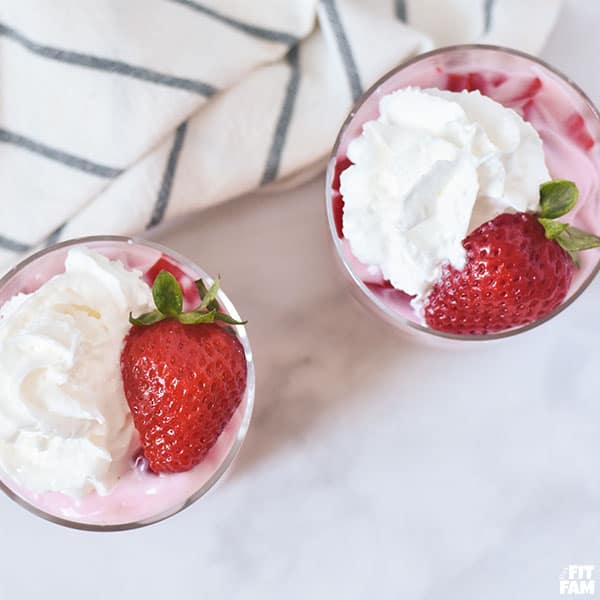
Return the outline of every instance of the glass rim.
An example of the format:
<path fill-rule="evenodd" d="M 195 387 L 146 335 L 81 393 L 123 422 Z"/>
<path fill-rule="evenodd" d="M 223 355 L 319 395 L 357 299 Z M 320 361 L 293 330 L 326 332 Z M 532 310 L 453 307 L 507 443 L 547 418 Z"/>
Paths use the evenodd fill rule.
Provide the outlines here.
<path fill-rule="evenodd" d="M 568 299 L 550 313 L 534 322 L 499 332 L 487 334 L 454 334 L 436 330 L 406 318 L 389 307 L 372 292 L 361 278 L 355 272 L 341 248 L 342 241 L 338 235 L 334 217 L 331 188 L 338 151 L 343 138 L 354 118 L 356 113 L 381 85 L 401 71 L 412 65 L 438 55 L 467 51 L 477 51 L 503 53 L 511 55 L 527 60 L 548 70 L 576 92 L 582 99 L 596 119 L 600 122 L 600 112 L 586 93 L 572 80 L 562 72 L 543 60 L 519 50 L 490 44 L 461 44 L 441 47 L 408 59 L 384 74 L 354 102 L 339 130 L 327 163 L 326 180 L 326 212 L 331 239 L 344 269 L 368 301 L 372 302 L 383 316 L 395 323 L 408 327 L 416 332 L 431 335 L 445 340 L 475 342 L 483 342 L 504 339 L 522 333 L 528 332 L 549 321 L 569 307 L 584 293 L 600 271 L 600 257 L 588 276 L 578 287 Z"/>
<path fill-rule="evenodd" d="M 0 490 L 16 503 L 31 513 L 47 521 L 72 529 L 96 532 L 116 532 L 137 529 L 158 523 L 178 514 L 196 502 L 213 488 L 233 463 L 247 435 L 253 411 L 255 395 L 255 373 L 253 357 L 245 325 L 236 326 L 239 339 L 243 346 L 247 365 L 247 381 L 244 395 L 245 407 L 233 444 L 209 478 L 181 504 L 175 507 L 139 520 L 113 524 L 88 523 L 54 515 L 36 506 L 13 490 L 10 486 L 0 479 Z M 113 242 L 119 244 L 145 246 L 156 250 L 174 259 L 179 263 L 197 272 L 211 283 L 215 280 L 194 262 L 168 247 L 141 238 L 115 235 L 96 235 L 76 238 L 55 244 L 31 254 L 14 266 L 0 278 L 0 289 L 27 266 L 46 255 L 60 249 L 97 242 Z M 219 288 L 218 297 L 228 313 L 237 320 L 242 319 L 227 295 Z"/>

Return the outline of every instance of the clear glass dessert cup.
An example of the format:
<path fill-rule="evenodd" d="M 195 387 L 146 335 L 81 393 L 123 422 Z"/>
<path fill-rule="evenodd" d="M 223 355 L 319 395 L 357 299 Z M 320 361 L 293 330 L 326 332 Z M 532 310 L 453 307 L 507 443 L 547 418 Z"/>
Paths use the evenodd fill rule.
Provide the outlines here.
<path fill-rule="evenodd" d="M 358 99 L 340 129 L 328 165 L 326 179 L 326 211 L 334 251 L 354 294 L 363 305 L 401 331 L 429 341 L 486 341 L 507 338 L 530 330 L 552 319 L 575 301 L 589 285 L 600 268 L 600 249 L 588 250 L 580 254 L 580 265 L 567 296 L 561 305 L 543 318 L 528 324 L 503 331 L 484 335 L 457 335 L 434 330 L 421 323 L 410 305 L 410 298 L 398 290 L 369 281 L 368 268 L 354 257 L 342 231 L 343 213 L 343 199 L 339 191 L 339 175 L 350 163 L 346 154 L 349 142 L 360 134 L 364 123 L 379 116 L 379 101 L 382 96 L 405 87 L 438 88 L 453 91 L 476 90 L 515 110 L 535 127 L 543 142 L 546 162 L 552 178 L 574 180 L 579 189 L 579 203 L 564 221 L 600 236 L 600 115 L 591 101 L 579 87 L 556 69 L 534 57 L 511 49 L 482 45 L 464 45 L 443 48 L 419 56 L 403 64 L 386 74 Z"/>
<path fill-rule="evenodd" d="M 236 326 L 235 331 L 243 347 L 247 363 L 247 383 L 242 401 L 215 445 L 201 463 L 186 473 L 158 475 L 138 470 L 133 455 L 131 473 L 125 474 L 106 497 L 93 492 L 78 501 L 63 494 L 50 492 L 37 494 L 18 486 L 0 471 L 0 489 L 21 506 L 38 516 L 60 525 L 90 531 L 122 531 L 146 526 L 168 518 L 188 507 L 209 491 L 222 477 L 235 458 L 246 436 L 252 414 L 255 389 L 255 377 L 252 354 L 246 330 L 243 326 Z M 180 270 L 192 281 L 201 278 L 210 285 L 214 280 L 199 267 L 181 255 L 151 242 L 116 236 L 96 236 L 64 242 L 29 256 L 0 279 L 0 306 L 18 293 L 32 293 L 53 276 L 64 271 L 64 263 L 67 252 L 74 247 L 84 247 L 99 253 L 113 260 L 120 260 L 128 269 L 136 269 L 145 273 L 161 259 L 166 260 Z M 235 307 L 221 289 L 217 295 L 222 309 L 235 319 L 241 320 Z"/>

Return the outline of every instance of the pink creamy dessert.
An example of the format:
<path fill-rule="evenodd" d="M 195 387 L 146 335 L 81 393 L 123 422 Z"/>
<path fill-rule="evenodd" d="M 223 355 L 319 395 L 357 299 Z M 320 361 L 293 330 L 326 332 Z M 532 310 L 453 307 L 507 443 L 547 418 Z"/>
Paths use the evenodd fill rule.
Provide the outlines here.
<path fill-rule="evenodd" d="M 123 476 L 106 497 L 93 491 L 79 500 L 57 492 L 34 494 L 4 478 L 3 483 L 8 494 L 17 496 L 45 515 L 73 522 L 77 525 L 93 525 L 109 529 L 122 529 L 128 524 L 143 525 L 153 523 L 178 512 L 195 501 L 200 495 L 218 479 L 227 458 L 236 446 L 244 417 L 245 408 L 242 403 L 209 455 L 197 466 L 189 472 L 157 475 L 148 471 L 143 460 L 137 459 L 138 449 L 132 451 L 131 470 Z"/>
<path fill-rule="evenodd" d="M 36 514 L 64 525 L 87 529 L 108 530 L 126 529 L 149 524 L 176 513 L 196 500 L 214 485 L 234 459 L 247 431 L 252 410 L 254 391 L 254 375 L 252 357 L 245 329 L 237 326 L 236 333 L 244 349 L 248 368 L 247 384 L 241 403 L 215 444 L 201 463 L 187 472 L 157 475 L 150 471 L 142 452 L 137 434 L 133 438 L 128 451 L 128 467 L 106 495 L 92 491 L 79 497 L 59 492 L 35 493 L 15 483 L 4 473 L 0 472 L 0 486 L 8 495 Z M 62 244 L 33 256 L 10 272 L 0 282 L 0 307 L 18 294 L 34 292 L 54 276 L 64 271 L 67 254 L 74 247 L 83 248 L 120 262 L 126 269 L 141 272 L 146 283 L 151 286 L 157 274 L 162 270 L 170 271 L 179 282 L 184 294 L 184 308 L 189 309 L 197 304 L 196 279 L 208 279 L 207 275 L 186 259 L 152 244 L 114 237 L 110 238 L 89 238 L 79 241 Z M 218 300 L 224 312 L 239 320 L 234 307 L 225 295 L 219 290 Z"/>
<path fill-rule="evenodd" d="M 552 178 L 573 180 L 579 189 L 579 203 L 569 215 L 570 224 L 588 231 L 595 231 L 600 220 L 600 120 L 594 107 L 580 90 L 562 76 L 544 64 L 524 55 L 496 48 L 479 46 L 449 48 L 425 55 L 389 74 L 371 89 L 354 109 L 340 132 L 328 172 L 328 209 L 335 245 L 349 273 L 370 300 L 406 321 L 419 324 L 419 319 L 410 304 L 411 297 L 392 287 L 376 267 L 364 265 L 353 255 L 348 241 L 343 234 L 344 202 L 340 192 L 340 174 L 353 163 L 347 157 L 348 144 L 360 135 L 364 124 L 378 118 L 380 98 L 395 91 L 412 86 L 423 89 L 434 88 L 456 92 L 476 90 L 505 106 L 514 110 L 535 128 L 542 140 L 546 164 Z M 600 256 L 600 250 L 594 249 L 580 255 L 580 265 L 565 302 L 588 284 L 596 270 Z"/>

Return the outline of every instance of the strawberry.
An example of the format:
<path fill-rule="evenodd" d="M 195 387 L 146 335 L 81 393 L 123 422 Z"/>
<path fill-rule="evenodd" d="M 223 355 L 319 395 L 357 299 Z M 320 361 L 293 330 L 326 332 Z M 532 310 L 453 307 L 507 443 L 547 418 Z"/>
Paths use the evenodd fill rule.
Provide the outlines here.
<path fill-rule="evenodd" d="M 235 334 L 221 323 L 241 324 L 220 311 L 217 299 L 218 280 L 208 291 L 201 280 L 196 283 L 202 302 L 195 310 L 187 313 L 182 312 L 183 296 L 179 284 L 169 272 L 161 271 L 154 282 L 153 294 L 157 309 L 139 317 L 129 316 L 133 326 L 125 340 L 121 356 L 121 370 L 125 395 L 132 414 L 135 427 L 139 433 L 144 454 L 152 471 L 159 473 L 185 472 L 200 463 L 214 445 L 240 403 L 246 386 L 247 369 L 244 349 Z"/>
<path fill-rule="evenodd" d="M 502 214 L 473 231 L 463 242 L 466 253 L 466 264 L 461 270 L 446 265 L 440 279 L 435 283 L 424 304 L 425 322 L 434 329 L 455 334 L 486 334 L 526 324 L 541 319 L 559 306 L 567 296 L 576 268 L 573 253 L 600 245 L 600 239 L 554 219 L 567 213 L 576 204 L 578 193 L 574 183 L 560 180 L 543 184 L 540 189 L 540 216 L 528 213 Z"/>
<path fill-rule="evenodd" d="M 569 288 L 575 269 L 574 261 L 555 241 L 546 239 L 543 227 L 534 215 L 525 213 L 509 214 L 505 213 L 484 224 L 470 234 L 463 243 L 466 253 L 466 266 L 461 270 L 447 266 L 441 279 L 435 284 L 426 301 L 425 316 L 427 324 L 434 329 L 460 334 L 481 334 L 502 330 L 537 320 L 553 310 L 562 302 Z"/>

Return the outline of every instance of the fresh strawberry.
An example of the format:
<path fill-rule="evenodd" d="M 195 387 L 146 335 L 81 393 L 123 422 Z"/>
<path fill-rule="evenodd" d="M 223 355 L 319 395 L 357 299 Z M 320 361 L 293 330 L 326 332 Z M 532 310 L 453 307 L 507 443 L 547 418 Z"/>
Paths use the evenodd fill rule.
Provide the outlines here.
<path fill-rule="evenodd" d="M 179 472 L 191 469 L 202 460 L 218 439 L 240 402 L 246 385 L 246 363 L 243 349 L 238 339 L 225 328 L 216 324 L 184 325 L 173 318 L 148 327 L 134 326 L 126 339 L 122 355 L 121 367 L 126 398 L 133 416 L 135 426 L 139 433 L 145 456 L 154 472 Z"/>
<path fill-rule="evenodd" d="M 143 451 L 152 471 L 160 474 L 187 471 L 199 463 L 214 445 L 240 403 L 246 386 L 247 368 L 244 350 L 238 338 L 230 329 L 215 321 L 240 324 L 222 312 L 216 298 L 218 281 L 208 291 L 201 281 L 197 282 L 202 302 L 198 308 L 188 313 L 182 312 L 183 300 L 181 289 L 173 276 L 168 271 L 162 271 L 156 278 L 153 288 L 156 310 L 136 318 L 130 316 L 133 326 L 125 340 L 121 356 L 121 370 L 125 394 L 136 428 L 140 435 Z"/>
<path fill-rule="evenodd" d="M 434 329 L 460 334 L 481 334 L 502 330 L 537 320 L 553 310 L 562 302 L 569 288 L 575 269 L 574 261 L 555 241 L 546 239 L 544 229 L 535 216 L 530 214 L 519 213 L 515 214 L 502 214 L 473 231 L 463 242 L 466 253 L 466 266 L 461 270 L 451 267 L 446 268 L 441 279 L 435 284 L 426 301 L 425 312 L 427 324 Z"/>
<path fill-rule="evenodd" d="M 502 214 L 473 231 L 463 242 L 466 253 L 466 265 L 460 270 L 448 265 L 425 300 L 424 311 L 426 323 L 433 329 L 456 334 L 487 334 L 526 324 L 541 319 L 559 306 L 567 295 L 576 269 L 573 253 L 600 245 L 600 238 L 553 220 L 569 211 L 577 201 L 577 189 L 572 182 L 554 181 L 541 186 L 541 216 L 526 213 Z"/>

